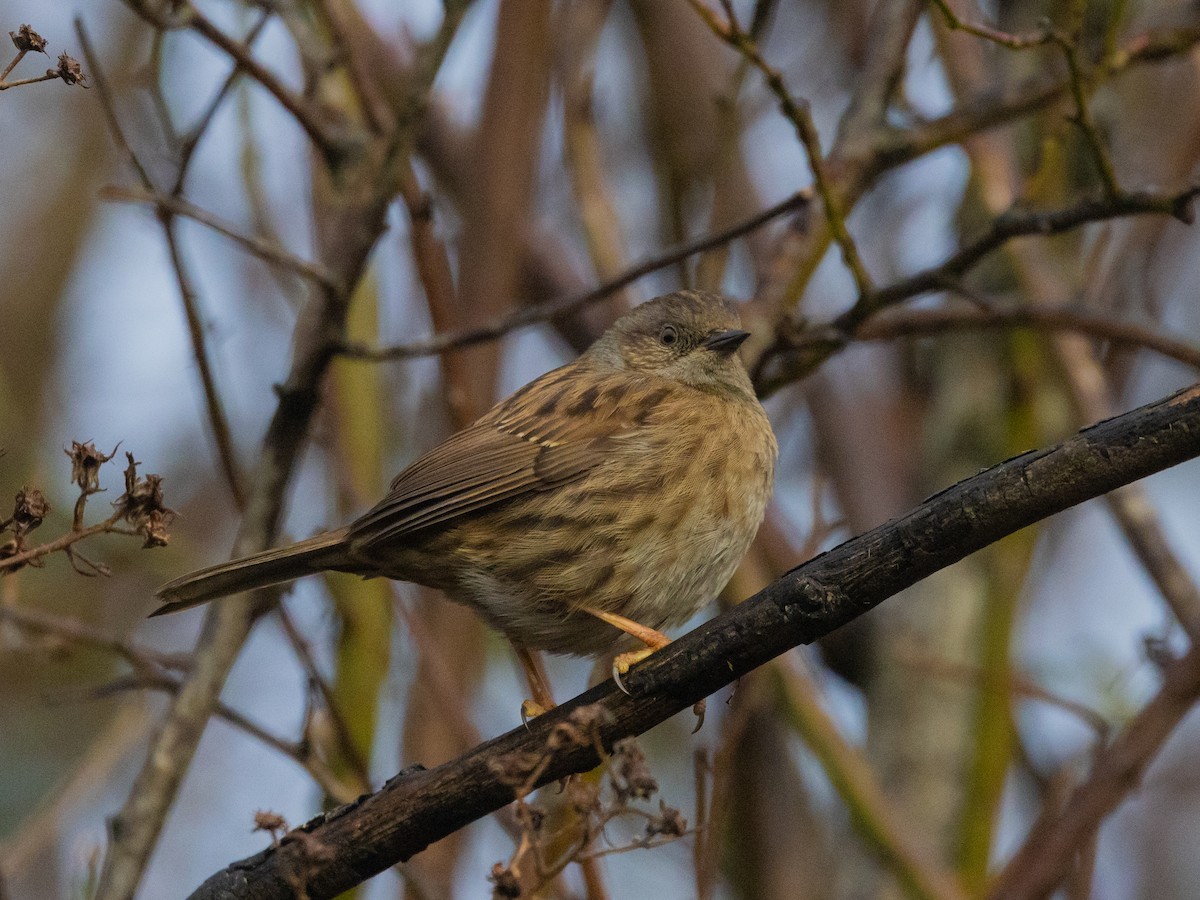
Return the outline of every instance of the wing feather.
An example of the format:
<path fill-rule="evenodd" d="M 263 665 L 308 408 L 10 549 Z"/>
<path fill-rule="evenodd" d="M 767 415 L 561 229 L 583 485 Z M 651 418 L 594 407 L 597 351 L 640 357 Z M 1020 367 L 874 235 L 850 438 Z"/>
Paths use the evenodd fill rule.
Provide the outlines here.
<path fill-rule="evenodd" d="M 561 486 L 581 477 L 605 459 L 622 438 L 632 434 L 647 421 L 645 405 L 637 402 L 649 396 L 657 404 L 666 396 L 659 381 L 647 379 L 646 391 L 631 389 L 629 373 L 602 375 L 567 366 L 543 376 L 494 408 L 481 419 L 423 455 L 394 478 L 388 497 L 350 526 L 349 542 L 362 548 L 403 539 L 415 531 L 452 525 L 464 516 L 520 496 Z"/>

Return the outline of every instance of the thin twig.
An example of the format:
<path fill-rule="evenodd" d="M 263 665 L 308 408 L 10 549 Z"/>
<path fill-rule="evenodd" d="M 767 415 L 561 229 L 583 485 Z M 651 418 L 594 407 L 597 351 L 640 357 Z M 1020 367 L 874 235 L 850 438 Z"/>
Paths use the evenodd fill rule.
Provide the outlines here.
<path fill-rule="evenodd" d="M 227 77 L 193 127 L 185 136 L 180 144 L 176 180 L 171 192 L 172 196 L 181 197 L 192 158 L 202 139 L 207 132 L 216 114 L 234 86 L 244 70 L 239 59 L 234 58 L 232 67 Z M 242 42 L 249 53 L 270 19 L 271 13 L 265 9 L 256 23 L 251 27 Z M 162 99 L 162 92 L 156 89 L 153 93 L 158 98 Z"/>
<path fill-rule="evenodd" d="M 1032 900 L 1049 896 L 1070 871 L 1073 857 L 1094 835 L 1104 817 L 1140 785 L 1147 767 L 1184 717 L 1193 710 L 1200 695 L 1200 647 L 1193 647 L 1184 658 L 1168 667 L 1161 690 L 1098 755 L 1089 776 L 1062 805 L 1047 806 L 1021 846 L 999 874 L 988 893 L 989 900 Z"/>
<path fill-rule="evenodd" d="M 210 427 L 217 451 L 218 462 L 235 506 L 240 509 L 244 506 L 245 496 L 228 418 L 217 385 L 208 349 L 203 318 L 199 309 L 198 296 L 184 260 L 171 210 L 161 202 L 156 208 L 166 242 L 182 305 L 198 373 L 200 377 Z M 93 51 L 91 43 L 81 18 L 75 17 L 75 27 L 101 97 L 113 136 L 137 174 L 145 190 L 156 198 L 160 195 L 145 166 L 124 136 L 115 113 L 115 108 L 105 75 Z M 182 173 L 176 182 L 183 183 Z"/>
<path fill-rule="evenodd" d="M 1073 120 L 1082 133 L 1100 177 L 1106 195 L 1110 198 L 1116 198 L 1121 192 L 1112 159 L 1100 136 L 1098 127 L 1090 110 L 1080 54 L 1078 33 L 1067 36 L 1054 31 L 1052 40 L 1061 48 L 1068 67 L 1070 88 L 1076 110 Z"/>
<path fill-rule="evenodd" d="M 310 683 L 320 695 L 338 741 L 338 751 L 349 766 L 356 780 L 358 791 L 366 790 L 370 784 L 370 777 L 367 765 L 356 745 L 333 689 L 320 671 L 310 646 L 293 622 L 285 606 L 281 603 L 276 608 L 276 614 L 285 635 L 306 673 Z"/>
<path fill-rule="evenodd" d="M 186 670 L 190 664 L 190 658 L 184 655 L 162 653 L 152 649 L 137 646 L 123 639 L 106 634 L 78 619 L 58 616 L 38 610 L 14 606 L 0 605 L 0 619 L 8 622 L 26 632 L 42 634 L 75 644 L 109 652 L 119 657 L 137 671 Z"/>
<path fill-rule="evenodd" d="M 354 344 L 344 344 L 337 350 L 347 358 L 369 361 L 382 361 L 408 359 L 437 354 L 501 337 L 517 329 L 571 313 L 590 304 L 600 301 L 645 276 L 689 257 L 720 246 L 754 231 L 778 217 L 804 208 L 811 200 L 811 191 L 801 191 L 757 215 L 726 229 L 687 243 L 633 266 L 620 275 L 582 294 L 524 308 L 491 324 L 449 332 L 416 342 L 384 348 L 372 348 Z"/>
<path fill-rule="evenodd" d="M 1052 331 L 1069 331 L 1130 348 L 1147 349 L 1196 369 L 1200 369 L 1200 347 L 1145 326 L 1116 320 L 1079 310 L 1060 308 L 1022 306 L 1015 308 L 952 307 L 933 309 L 900 309 L 884 312 L 860 326 L 853 335 L 854 341 L 871 341 L 890 340 L 905 336 L 924 336 L 950 331 L 998 328 L 1027 328 Z"/>
<path fill-rule="evenodd" d="M 60 76 L 56 72 L 48 70 L 44 75 L 30 77 L 9 82 L 0 81 L 0 91 L 8 90 L 12 88 L 53 80 L 58 80 Z"/>
<path fill-rule="evenodd" d="M 327 795 L 339 803 L 348 803 L 361 794 L 361 786 L 347 783 L 335 775 L 323 761 L 303 745 L 281 738 L 222 701 L 218 701 L 213 710 L 214 715 L 241 731 L 299 765 Z M 89 691 L 90 697 L 99 698 L 135 691 L 153 690 L 174 695 L 180 690 L 180 682 L 175 678 L 142 672 L 134 675 L 118 678 Z"/>
<path fill-rule="evenodd" d="M 150 190 L 139 190 L 106 185 L 99 193 L 102 199 L 114 202 L 150 205 L 165 213 L 191 219 L 226 237 L 253 255 L 271 264 L 287 269 L 331 290 L 340 290 L 332 275 L 320 266 L 296 256 L 286 249 L 267 239 L 243 233 L 232 223 L 180 197 Z"/>
<path fill-rule="evenodd" d="M 1045 236 L 1062 233 L 1092 222 L 1137 215 L 1169 215 L 1189 225 L 1193 219 L 1192 202 L 1200 192 L 1200 184 L 1172 194 L 1124 192 L 1111 196 L 1085 200 L 1057 210 L 1031 210 L 1014 208 L 993 219 L 986 231 L 951 255 L 941 264 L 928 268 L 876 291 L 866 304 L 857 304 L 837 319 L 837 326 L 849 330 L 876 310 L 927 293 L 955 286 L 963 276 L 986 256 L 1014 238 L 1031 235 Z"/>
<path fill-rule="evenodd" d="M 117 514 L 95 524 L 79 529 L 73 529 L 60 537 L 48 542 L 0 559 L 0 572 L 14 570 L 34 562 L 50 554 L 64 550 L 79 542 L 100 534 L 119 534 L 129 536 L 141 536 L 137 531 L 117 525 L 123 516 Z"/>
<path fill-rule="evenodd" d="M 777 99 L 783 114 L 792 124 L 807 155 L 817 193 L 821 198 L 826 218 L 834 239 L 840 247 L 845 264 L 851 273 L 861 298 L 872 293 L 872 282 L 846 224 L 845 212 L 832 180 L 827 172 L 818 134 L 807 101 L 795 99 L 789 91 L 780 72 L 766 61 L 753 38 L 740 27 L 729 5 L 729 20 L 724 22 L 700 0 L 689 0 L 690 5 L 717 36 L 744 56 L 760 71 Z"/>
<path fill-rule="evenodd" d="M 233 60 L 237 66 L 266 89 L 295 120 L 331 164 L 337 164 L 347 151 L 346 139 L 323 119 L 323 111 L 315 103 L 293 93 L 272 73 L 252 57 L 246 44 L 231 37 L 222 31 L 202 12 L 189 2 L 174 3 L 173 18 L 161 13 L 144 0 L 125 0 L 126 5 L 137 15 L 160 30 L 190 29 L 207 40 Z"/>
<path fill-rule="evenodd" d="M 1035 47 L 1044 46 L 1053 40 L 1053 34 L 1047 30 L 1041 30 L 1024 34 L 1012 34 L 985 24 L 970 23 L 960 18 L 952 9 L 946 0 L 929 0 L 941 13 L 949 30 L 959 30 L 994 43 L 1012 50 L 1021 50 Z"/>

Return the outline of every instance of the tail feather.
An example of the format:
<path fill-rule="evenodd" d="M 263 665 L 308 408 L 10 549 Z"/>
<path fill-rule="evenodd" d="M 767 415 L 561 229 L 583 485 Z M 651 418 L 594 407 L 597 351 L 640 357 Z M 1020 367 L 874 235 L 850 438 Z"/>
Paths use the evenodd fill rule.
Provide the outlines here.
<path fill-rule="evenodd" d="M 343 528 L 283 547 L 275 548 L 205 568 L 169 582 L 158 589 L 155 594 L 164 604 L 150 616 L 158 616 L 183 610 L 232 594 L 283 583 L 345 563 L 345 541 L 348 530 Z"/>

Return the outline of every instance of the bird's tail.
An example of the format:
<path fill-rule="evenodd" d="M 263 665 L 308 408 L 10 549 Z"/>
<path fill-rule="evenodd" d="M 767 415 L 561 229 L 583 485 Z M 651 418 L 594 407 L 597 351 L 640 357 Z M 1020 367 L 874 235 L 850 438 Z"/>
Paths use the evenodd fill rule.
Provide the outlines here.
<path fill-rule="evenodd" d="M 164 604 L 151 614 L 155 616 L 176 612 L 228 595 L 282 583 L 334 567 L 338 563 L 345 563 L 345 545 L 348 529 L 343 528 L 283 547 L 275 548 L 205 568 L 169 582 L 158 589 L 155 594 Z"/>

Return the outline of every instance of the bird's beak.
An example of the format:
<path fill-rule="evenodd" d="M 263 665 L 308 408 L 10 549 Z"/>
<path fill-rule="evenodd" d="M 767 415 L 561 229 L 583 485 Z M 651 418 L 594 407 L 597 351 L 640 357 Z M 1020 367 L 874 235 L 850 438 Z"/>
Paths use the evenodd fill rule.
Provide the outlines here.
<path fill-rule="evenodd" d="M 705 349 L 713 351 L 725 356 L 732 355 L 749 336 L 749 332 L 734 329 L 718 332 L 707 337 L 700 345 Z"/>

